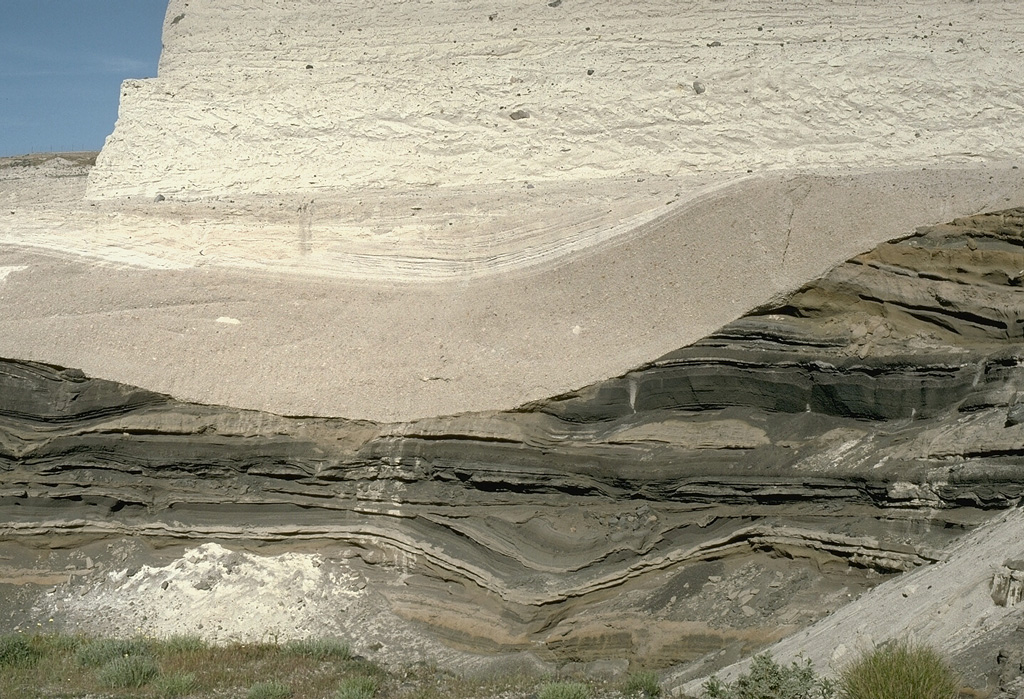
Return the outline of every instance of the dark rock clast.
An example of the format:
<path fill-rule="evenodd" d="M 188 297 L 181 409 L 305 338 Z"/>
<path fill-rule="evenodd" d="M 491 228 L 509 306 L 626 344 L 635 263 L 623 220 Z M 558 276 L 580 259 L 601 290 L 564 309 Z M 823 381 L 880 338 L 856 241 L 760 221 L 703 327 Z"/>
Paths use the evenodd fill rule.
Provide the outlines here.
<path fill-rule="evenodd" d="M 1024 285 L 1024 210 L 1018 209 L 933 226 L 854 258 L 785 300 L 731 323 L 706 339 L 616 378 L 508 412 L 471 414 L 394 424 L 288 417 L 177 402 L 169 397 L 33 362 L 0 362 L 0 535 L 9 542 L 40 543 L 53 536 L 101 537 L 137 535 L 184 540 L 347 542 L 375 566 L 393 550 L 415 562 L 401 584 L 381 591 L 393 611 L 454 646 L 482 652 L 529 650 L 547 659 L 580 662 L 623 656 L 661 667 L 726 649 L 722 662 L 804 626 L 887 575 L 931 561 L 949 540 L 1024 496 L 1020 467 L 1024 449 Z"/>

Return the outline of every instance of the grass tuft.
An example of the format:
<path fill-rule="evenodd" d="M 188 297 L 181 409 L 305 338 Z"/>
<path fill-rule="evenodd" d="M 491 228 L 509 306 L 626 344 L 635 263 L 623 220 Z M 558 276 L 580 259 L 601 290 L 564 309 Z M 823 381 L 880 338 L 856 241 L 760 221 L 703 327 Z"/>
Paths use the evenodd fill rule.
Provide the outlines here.
<path fill-rule="evenodd" d="M 319 661 L 331 659 L 336 660 L 348 660 L 353 656 L 349 644 L 337 638 L 317 638 L 292 641 L 285 644 L 281 647 L 286 653 Z"/>
<path fill-rule="evenodd" d="M 268 681 L 258 683 L 252 686 L 246 695 L 247 699 L 287 699 L 292 696 L 292 692 L 289 686 L 279 681 Z"/>
<path fill-rule="evenodd" d="M 35 636 L 32 642 L 33 646 L 42 656 L 53 655 L 59 656 L 74 653 L 85 641 L 81 636 L 65 634 L 54 633 L 52 634 L 44 634 Z"/>
<path fill-rule="evenodd" d="M 149 652 L 149 643 L 139 639 L 97 639 L 80 644 L 75 651 L 76 662 L 82 667 L 97 667 L 105 664 L 117 658 L 123 658 L 133 656 L 147 656 Z"/>
<path fill-rule="evenodd" d="M 172 635 L 159 641 L 159 645 L 162 649 L 172 653 L 197 653 L 207 650 L 209 647 L 208 643 L 198 636 L 186 635 Z"/>
<path fill-rule="evenodd" d="M 36 660 L 36 655 L 28 638 L 22 635 L 9 634 L 0 636 L 0 666 L 7 667 L 25 667 L 30 665 Z"/>
<path fill-rule="evenodd" d="M 378 690 L 379 682 L 377 678 L 364 676 L 348 677 L 340 683 L 334 695 L 335 699 L 372 699 Z"/>
<path fill-rule="evenodd" d="M 627 677 L 622 690 L 628 695 L 639 695 L 650 698 L 657 697 L 661 695 L 661 688 L 659 683 L 657 674 L 650 671 L 639 671 L 641 672 L 630 673 Z"/>
<path fill-rule="evenodd" d="M 189 694 L 198 687 L 198 682 L 195 674 L 182 672 L 163 675 L 158 676 L 153 683 L 153 688 L 157 694 L 162 699 L 175 699 L 185 696 Z"/>
<path fill-rule="evenodd" d="M 547 683 L 541 686 L 537 694 L 538 699 L 589 699 L 592 693 L 591 689 L 588 685 L 581 682 L 560 681 Z"/>
<path fill-rule="evenodd" d="M 946 663 L 937 651 L 929 647 L 901 641 L 882 645 L 865 654 L 841 672 L 839 683 L 841 695 L 844 699 L 955 699 L 959 697 L 961 684 L 958 676 Z"/>
<path fill-rule="evenodd" d="M 159 670 L 156 664 L 151 658 L 141 655 L 129 655 L 111 660 L 99 670 L 98 679 L 103 686 L 110 688 L 140 688 L 146 685 L 158 675 Z"/>

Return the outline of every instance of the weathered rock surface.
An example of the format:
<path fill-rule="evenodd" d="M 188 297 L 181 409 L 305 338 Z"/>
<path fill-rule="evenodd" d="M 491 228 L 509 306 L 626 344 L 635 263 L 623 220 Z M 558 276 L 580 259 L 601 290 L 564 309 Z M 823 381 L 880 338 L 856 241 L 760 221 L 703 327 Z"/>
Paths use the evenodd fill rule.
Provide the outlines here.
<path fill-rule="evenodd" d="M 709 11 L 696 2 L 646 0 L 628 3 L 582 0 L 557 5 L 512 0 L 353 2 L 243 0 L 170 0 L 165 22 L 158 78 L 124 82 L 118 122 L 90 179 L 90 196 L 172 199 L 373 187 L 398 188 L 551 181 L 820 168 L 880 169 L 1003 161 L 1018 158 L 1024 73 L 1020 66 L 1022 7 L 1013 0 L 961 4 L 915 0 L 908 5 L 810 2 L 772 7 L 755 0 L 730 0 Z"/>
<path fill-rule="evenodd" d="M 390 424 L 323 418 L 300 418 L 194 404 L 44 364 L 6 360 L 0 369 L 0 532 L 5 546 L 62 546 L 127 536 L 162 545 L 213 540 L 237 546 L 301 545 L 339 551 L 361 560 L 384 609 L 451 647 L 478 652 L 527 650 L 544 659 L 564 661 L 620 656 L 663 667 L 727 649 L 720 662 L 805 626 L 890 575 L 941 559 L 946 544 L 997 511 L 1017 504 L 1022 494 L 1024 350 L 1024 210 L 1015 209 L 932 227 L 853 259 L 779 303 L 761 309 L 706 338 L 617 378 L 508 412 L 479 413 Z"/>
<path fill-rule="evenodd" d="M 818 672 L 834 676 L 862 653 L 889 641 L 908 641 L 929 645 L 947 659 L 963 677 L 969 690 L 963 694 L 1003 699 L 1016 699 L 1024 685 L 1019 647 L 1024 639 L 1024 611 L 1000 596 L 1000 581 L 1011 566 L 1020 564 L 1006 558 L 1019 555 L 1024 549 L 1021 533 L 1024 528 L 1024 512 L 1016 508 L 983 525 L 950 547 L 940 562 L 884 582 L 831 615 L 767 648 L 782 663 L 811 661 Z M 678 678 L 703 674 L 699 662 L 670 674 L 666 682 L 677 695 L 689 696 L 700 693 L 703 677 L 679 685 Z M 749 667 L 749 659 L 725 668 L 719 675 L 734 677 Z"/>

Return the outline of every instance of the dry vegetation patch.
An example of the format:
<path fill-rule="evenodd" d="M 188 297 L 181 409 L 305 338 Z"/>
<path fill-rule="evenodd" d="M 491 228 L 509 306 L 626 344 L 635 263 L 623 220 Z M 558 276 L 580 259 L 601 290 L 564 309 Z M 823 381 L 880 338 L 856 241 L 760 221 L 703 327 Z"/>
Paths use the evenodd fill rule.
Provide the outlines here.
<path fill-rule="evenodd" d="M 406 699 L 483 699 L 489 697 L 512 699 L 540 696 L 614 699 L 638 692 L 636 688 L 587 681 L 549 682 L 543 677 L 514 674 L 474 679 L 448 672 L 426 663 L 415 663 L 399 669 L 388 669 L 353 655 L 348 644 L 338 639 L 311 639 L 280 644 L 249 644 L 209 645 L 197 637 L 175 636 L 162 639 L 107 639 L 55 634 L 35 636 L 12 634 L 0 637 L 0 696 L 27 699 L 80 696 L 108 699 L 131 697 L 135 699 L 225 699 L 283 699 L 290 696 L 306 699 L 372 699 L 379 696 Z"/>

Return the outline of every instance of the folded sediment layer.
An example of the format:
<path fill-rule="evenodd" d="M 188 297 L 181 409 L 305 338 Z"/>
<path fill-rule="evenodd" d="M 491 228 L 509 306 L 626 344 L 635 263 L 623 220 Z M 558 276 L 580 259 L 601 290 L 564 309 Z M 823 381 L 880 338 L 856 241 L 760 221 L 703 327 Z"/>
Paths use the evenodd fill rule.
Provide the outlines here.
<path fill-rule="evenodd" d="M 124 83 L 118 121 L 87 180 L 34 190 L 23 181 L 1 180 L 1 243 L 0 355 L 50 362 L 187 400 L 291 414 L 395 420 L 513 407 L 617 375 L 695 340 L 859 253 L 911 229 L 1024 202 L 1020 134 L 1024 128 L 1024 65 L 1020 59 L 1024 7 L 1010 0 L 956 6 L 935 0 L 905 4 L 810 2 L 772 8 L 751 0 L 704 5 L 673 0 L 540 2 L 425 2 L 355 3 L 171 0 L 158 77 Z"/>
<path fill-rule="evenodd" d="M 1024 496 L 1019 467 L 1024 441 L 1022 338 L 1024 334 L 1024 210 L 1014 209 L 922 229 L 912 236 L 851 259 L 815 282 L 697 342 L 612 379 L 507 412 L 472 413 L 397 423 L 292 417 L 191 403 L 49 365 L 10 361 L 0 364 L 0 535 L 17 541 L 138 535 L 161 541 L 286 542 L 311 546 L 346 545 L 371 567 L 401 560 L 401 576 L 381 582 L 378 590 L 393 612 L 462 648 L 536 649 L 561 659 L 644 654 L 668 665 L 732 644 L 762 643 L 818 617 L 840 590 L 843 600 L 888 574 L 939 560 L 950 539 Z M 473 607 L 493 624 L 464 623 L 450 609 Z M 773 564 L 767 554 L 795 559 Z"/>
<path fill-rule="evenodd" d="M 0 283 L 0 355 L 78 367 L 88 374 L 172 395 L 183 400 L 299 415 L 339 416 L 386 421 L 513 407 L 618 375 L 710 333 L 749 310 L 820 275 L 846 258 L 921 225 L 1024 201 L 1024 175 L 1019 169 L 987 167 L 964 170 L 896 170 L 856 175 L 767 175 L 725 186 L 690 202 L 666 199 L 648 221 L 593 244 L 585 243 L 565 254 L 520 255 L 518 262 L 451 275 L 431 273 L 430 240 L 417 244 L 416 279 L 397 272 L 396 258 L 377 245 L 377 270 L 369 277 L 347 263 L 344 235 L 335 236 L 315 265 L 302 260 L 318 238 L 302 238 L 301 224 L 293 232 L 293 245 L 282 260 L 266 259 L 260 238 L 216 238 L 218 224 L 186 221 L 179 228 L 163 227 L 160 212 L 144 226 L 121 210 L 68 203 L 63 207 L 13 204 L 0 253 L 0 266 L 7 271 Z M 557 227 L 534 241 L 559 244 Z M 525 220 L 556 208 L 523 213 Z M 18 180 L 0 182 L 17 190 Z M 200 235 L 179 234 L 199 227 Z M 330 236 L 328 225 L 315 235 Z"/>

